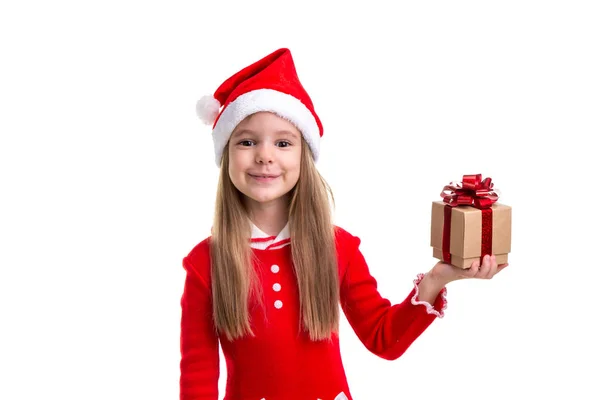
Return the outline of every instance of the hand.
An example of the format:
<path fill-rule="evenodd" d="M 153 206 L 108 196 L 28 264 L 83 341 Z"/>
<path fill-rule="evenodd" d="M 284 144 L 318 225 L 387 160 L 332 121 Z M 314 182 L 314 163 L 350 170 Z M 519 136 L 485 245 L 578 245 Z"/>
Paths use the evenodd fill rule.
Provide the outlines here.
<path fill-rule="evenodd" d="M 470 268 L 464 269 L 442 262 L 438 262 L 432 269 L 430 273 L 433 279 L 443 283 L 443 285 L 456 280 L 472 278 L 485 279 L 491 279 L 498 273 L 508 266 L 509 263 L 497 265 L 495 256 L 485 255 L 481 264 L 479 260 L 473 262 Z"/>

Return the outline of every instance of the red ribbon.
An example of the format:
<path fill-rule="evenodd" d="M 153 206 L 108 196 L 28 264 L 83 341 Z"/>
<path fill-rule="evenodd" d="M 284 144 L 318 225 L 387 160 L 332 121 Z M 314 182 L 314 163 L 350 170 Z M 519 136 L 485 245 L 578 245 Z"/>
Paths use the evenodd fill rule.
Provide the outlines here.
<path fill-rule="evenodd" d="M 451 217 L 452 207 L 463 205 L 473 206 L 481 210 L 482 214 L 482 225 L 481 256 L 480 261 L 483 262 L 483 257 L 487 254 L 492 255 L 492 245 L 493 217 L 491 206 L 498 200 L 499 196 L 498 192 L 493 189 L 493 184 L 490 177 L 483 179 L 481 174 L 463 175 L 463 181 L 458 183 L 452 182 L 444 187 L 441 196 L 446 206 L 444 209 L 444 215 L 442 249 L 444 262 L 451 263 L 450 244 L 450 237 Z"/>

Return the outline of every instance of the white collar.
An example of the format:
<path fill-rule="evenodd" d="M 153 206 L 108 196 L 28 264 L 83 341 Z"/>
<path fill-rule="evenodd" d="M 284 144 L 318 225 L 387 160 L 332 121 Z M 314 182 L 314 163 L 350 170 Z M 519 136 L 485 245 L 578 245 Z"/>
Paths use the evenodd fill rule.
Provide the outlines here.
<path fill-rule="evenodd" d="M 250 245 L 253 248 L 264 250 L 272 250 L 280 248 L 290 244 L 290 238 L 289 221 L 277 236 L 269 235 L 258 228 L 255 224 L 251 222 L 252 231 L 251 234 L 251 241 Z"/>

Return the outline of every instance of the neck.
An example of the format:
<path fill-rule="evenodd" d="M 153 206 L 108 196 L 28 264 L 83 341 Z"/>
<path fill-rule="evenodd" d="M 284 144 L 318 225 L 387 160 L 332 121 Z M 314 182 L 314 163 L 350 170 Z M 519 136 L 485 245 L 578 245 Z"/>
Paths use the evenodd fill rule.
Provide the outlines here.
<path fill-rule="evenodd" d="M 261 230 L 269 235 L 276 236 L 281 232 L 287 223 L 288 219 L 288 208 L 286 198 L 281 198 L 274 201 L 266 203 L 260 203 L 255 201 L 249 200 L 247 204 L 249 211 L 251 221 Z"/>

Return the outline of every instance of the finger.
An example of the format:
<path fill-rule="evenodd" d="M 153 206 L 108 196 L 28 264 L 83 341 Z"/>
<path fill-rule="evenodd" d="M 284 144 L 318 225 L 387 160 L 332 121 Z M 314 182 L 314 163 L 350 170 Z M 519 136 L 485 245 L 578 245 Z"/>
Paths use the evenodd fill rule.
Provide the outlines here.
<path fill-rule="evenodd" d="M 496 274 L 500 272 L 506 268 L 509 264 L 507 263 L 503 264 L 499 264 L 497 269 Z"/>
<path fill-rule="evenodd" d="M 486 278 L 489 279 L 493 278 L 497 272 L 498 264 L 497 264 L 495 255 L 491 255 L 490 260 L 490 270 Z"/>
<path fill-rule="evenodd" d="M 479 272 L 480 264 L 480 260 L 475 260 L 471 265 L 471 267 L 465 270 L 464 275 L 465 278 L 472 278 Z"/>
<path fill-rule="evenodd" d="M 489 274 L 491 269 L 491 265 L 490 256 L 486 254 L 483 258 L 483 261 L 479 272 L 476 276 L 477 278 L 486 279 Z"/>

